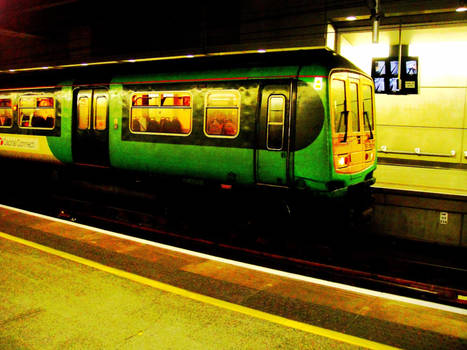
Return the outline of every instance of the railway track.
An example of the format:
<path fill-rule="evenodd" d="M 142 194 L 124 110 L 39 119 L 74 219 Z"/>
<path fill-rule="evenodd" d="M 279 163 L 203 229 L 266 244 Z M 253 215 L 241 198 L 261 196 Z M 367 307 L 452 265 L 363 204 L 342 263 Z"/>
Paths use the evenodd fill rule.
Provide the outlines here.
<path fill-rule="evenodd" d="M 99 195 L 91 201 L 86 199 L 89 194 L 84 191 L 79 195 L 75 193 L 47 193 L 46 205 L 44 205 L 44 192 L 39 203 L 31 198 L 23 199 L 17 196 L 6 199 L 7 204 L 53 216 L 135 236 L 227 258 L 299 274 L 400 295 L 467 308 L 467 268 L 464 256 L 465 252 L 462 248 L 438 246 L 419 242 L 411 242 L 362 233 L 349 235 L 347 232 L 326 237 L 323 231 L 309 239 L 310 235 L 305 232 L 298 232 L 299 227 L 294 226 L 294 231 L 281 235 L 253 234 L 258 227 L 254 225 L 243 232 L 244 227 L 221 227 L 216 223 L 210 228 L 203 226 L 203 221 L 193 224 L 193 215 L 187 221 L 179 217 L 173 218 L 165 206 L 147 205 L 157 199 L 147 195 L 131 200 L 129 195 L 122 199 L 121 192 L 117 198 Z M 154 211 L 150 214 L 141 209 L 151 207 Z"/>
<path fill-rule="evenodd" d="M 248 248 L 201 238 L 194 237 L 121 221 L 114 219 L 94 216 L 90 218 L 93 224 L 97 224 L 102 227 L 114 228 L 123 226 L 137 231 L 142 237 L 146 237 L 148 233 L 156 234 L 176 243 L 182 243 L 183 247 L 241 261 L 303 275 L 327 279 L 336 282 L 345 283 L 360 287 L 365 287 L 389 293 L 394 293 L 457 306 L 464 305 L 467 309 L 467 289 L 446 286 L 451 282 L 445 275 L 467 276 L 467 270 L 463 268 L 434 264 L 418 260 L 399 258 L 394 259 L 394 263 L 403 265 L 413 270 L 423 268 L 427 276 L 438 278 L 443 277 L 443 282 L 448 284 L 442 285 L 428 281 L 419 281 L 412 279 L 402 278 L 387 274 L 389 271 L 378 273 L 373 267 L 371 272 L 358 267 L 353 268 L 345 267 L 343 263 L 335 264 L 307 260 L 303 258 L 288 256 L 258 248 Z M 430 271 L 433 267 L 438 271 L 434 276 Z M 330 255 L 323 258 L 333 260 Z M 324 247 L 313 247 L 319 249 Z"/>

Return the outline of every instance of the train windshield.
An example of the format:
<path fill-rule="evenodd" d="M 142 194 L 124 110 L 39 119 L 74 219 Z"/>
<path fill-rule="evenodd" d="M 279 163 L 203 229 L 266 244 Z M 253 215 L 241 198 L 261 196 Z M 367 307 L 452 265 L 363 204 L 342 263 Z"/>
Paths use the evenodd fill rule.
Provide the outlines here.
<path fill-rule="evenodd" d="M 374 86 L 371 79 L 361 74 L 340 71 L 332 74 L 330 80 L 330 87 L 329 91 L 330 97 L 330 119 L 333 146 L 334 164 L 337 173 L 355 173 L 364 170 L 373 164 L 375 160 L 374 103 Z"/>

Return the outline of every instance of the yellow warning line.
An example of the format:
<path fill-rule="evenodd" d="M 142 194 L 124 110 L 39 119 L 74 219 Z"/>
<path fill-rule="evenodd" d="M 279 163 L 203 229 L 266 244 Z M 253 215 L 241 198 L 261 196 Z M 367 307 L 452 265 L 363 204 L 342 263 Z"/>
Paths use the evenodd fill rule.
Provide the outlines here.
<path fill-rule="evenodd" d="M 397 348 L 368 340 L 315 326 L 292 320 L 286 318 L 228 302 L 186 290 L 147 278 L 128 272 L 114 268 L 77 256 L 48 247 L 1 232 L 0 237 L 28 246 L 59 257 L 78 263 L 142 284 L 170 293 L 224 309 L 232 311 L 277 324 L 346 343 L 370 349 L 397 349 Z"/>

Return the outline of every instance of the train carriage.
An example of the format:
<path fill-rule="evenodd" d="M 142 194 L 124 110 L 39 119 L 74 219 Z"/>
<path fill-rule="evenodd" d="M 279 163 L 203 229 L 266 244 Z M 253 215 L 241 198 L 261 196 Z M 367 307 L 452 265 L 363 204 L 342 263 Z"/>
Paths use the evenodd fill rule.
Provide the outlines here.
<path fill-rule="evenodd" d="M 376 164 L 374 118 L 374 89 L 371 79 L 345 59 L 329 50 L 315 49 L 280 52 L 194 58 L 138 63 L 128 63 L 5 74 L 0 79 L 0 159 L 10 159 L 122 169 L 180 179 L 196 180 L 227 186 L 266 186 L 334 196 L 344 194 L 352 187 L 367 187 L 374 182 L 373 174 Z"/>

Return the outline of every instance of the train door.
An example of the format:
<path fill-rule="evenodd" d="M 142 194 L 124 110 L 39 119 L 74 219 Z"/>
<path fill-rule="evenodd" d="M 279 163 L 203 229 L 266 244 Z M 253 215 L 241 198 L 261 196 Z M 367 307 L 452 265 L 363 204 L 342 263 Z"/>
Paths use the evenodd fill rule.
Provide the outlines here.
<path fill-rule="evenodd" d="M 108 111 L 109 97 L 108 90 L 104 88 L 97 88 L 95 89 L 76 89 L 74 93 L 73 112 L 73 131 L 72 144 L 73 158 L 74 162 L 78 163 L 102 166 L 109 166 L 109 156 Z"/>
<path fill-rule="evenodd" d="M 259 126 L 257 130 L 256 169 L 256 183 L 280 186 L 287 186 L 290 160 L 290 154 L 288 140 L 288 130 L 290 123 L 289 119 L 290 111 L 290 84 L 272 84 L 263 86 L 261 94 L 260 105 Z"/>

